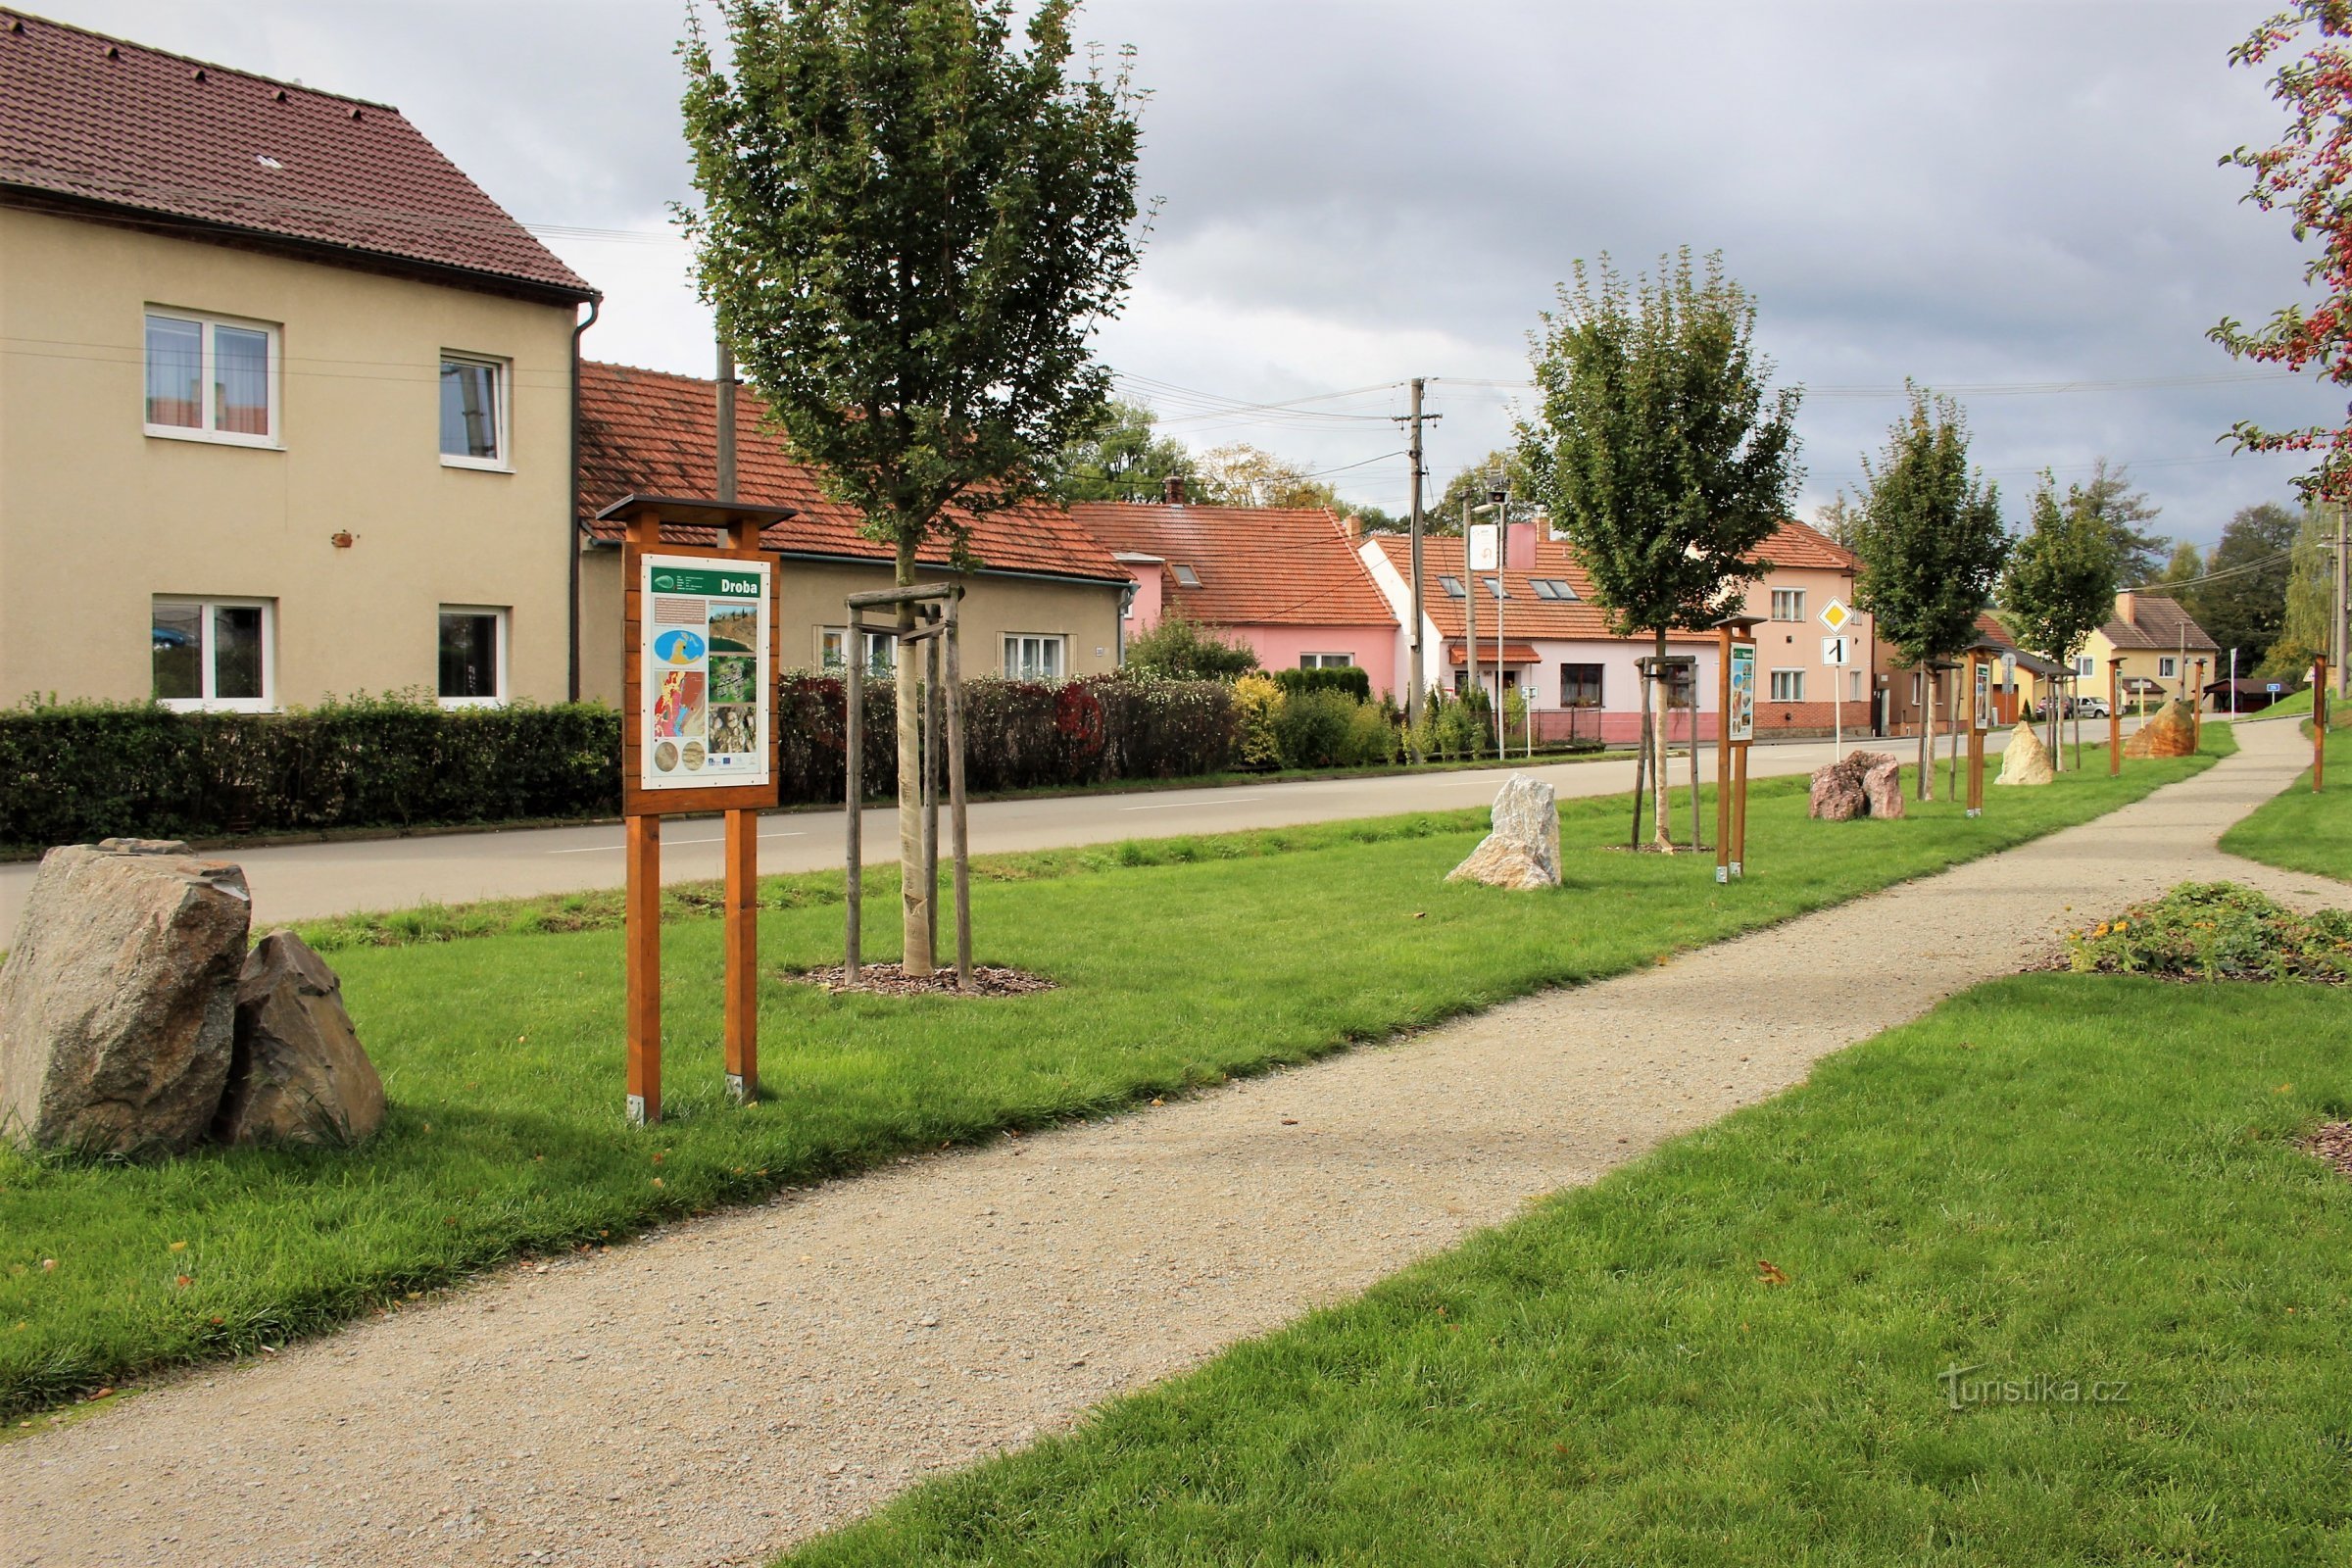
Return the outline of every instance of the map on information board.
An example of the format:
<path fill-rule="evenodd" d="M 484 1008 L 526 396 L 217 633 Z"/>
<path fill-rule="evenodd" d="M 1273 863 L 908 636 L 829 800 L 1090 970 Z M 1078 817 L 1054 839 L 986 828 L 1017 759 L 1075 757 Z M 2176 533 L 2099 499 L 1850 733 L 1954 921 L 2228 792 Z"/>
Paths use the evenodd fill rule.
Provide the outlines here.
<path fill-rule="evenodd" d="M 1756 693 L 1756 650 L 1753 644 L 1736 643 L 1730 649 L 1730 674 L 1731 710 L 1728 719 L 1727 740 L 1734 742 L 1752 741 Z"/>
<path fill-rule="evenodd" d="M 772 566 L 766 562 L 649 555 L 641 558 L 639 672 L 640 786 L 652 790 L 766 785 L 769 779 L 769 737 L 773 698 L 763 673 L 768 664 Z"/>

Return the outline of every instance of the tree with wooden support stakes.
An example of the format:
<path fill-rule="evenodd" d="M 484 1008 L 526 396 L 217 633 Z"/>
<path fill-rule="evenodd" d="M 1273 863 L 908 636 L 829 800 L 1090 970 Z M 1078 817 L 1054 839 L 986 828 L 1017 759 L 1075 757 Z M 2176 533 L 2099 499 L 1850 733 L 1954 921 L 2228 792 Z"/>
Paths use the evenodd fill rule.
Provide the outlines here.
<path fill-rule="evenodd" d="M 2090 506 L 2060 504 L 2054 477 L 2046 468 L 2039 478 L 2031 508 L 2031 527 L 2010 549 L 2002 569 L 1999 595 L 2020 645 L 2075 668 L 2086 641 L 2113 613 L 2118 577 L 2115 528 Z M 2047 718 L 2053 766 L 2062 766 L 2060 703 L 2053 697 Z"/>
<path fill-rule="evenodd" d="M 1629 283 L 1602 257 L 1595 275 L 1579 261 L 1537 335 L 1532 365 L 1541 399 L 1537 416 L 1518 426 L 1518 450 L 1539 494 L 1588 568 L 1615 635 L 1647 634 L 1653 639 L 1652 669 L 1663 678 L 1669 631 L 1711 629 L 1765 569 L 1754 555 L 1788 514 L 1801 472 L 1795 462 L 1797 388 L 1767 389 L 1775 367 L 1752 344 L 1757 312 L 1753 300 L 1710 255 L 1700 270 L 1687 249 L 1661 261 L 1657 276 Z M 1644 736 L 1656 789 L 1652 847 L 1672 850 L 1671 808 L 1664 786 L 1668 756 L 1667 694 L 1659 692 Z"/>
<path fill-rule="evenodd" d="M 726 63 L 694 22 L 685 43 L 685 122 L 701 208 L 680 215 L 696 249 L 696 276 L 792 457 L 815 469 L 832 498 L 860 510 L 870 535 L 893 546 L 896 584 L 913 588 L 926 547 L 957 569 L 969 564 L 973 521 L 1040 492 L 1062 451 L 1102 427 L 1110 377 L 1089 355 L 1090 334 L 1120 308 L 1139 250 L 1135 174 L 1139 136 L 1126 62 L 1071 71 L 1073 0 L 1042 0 L 1017 40 L 1008 0 L 721 0 Z M 921 844 L 920 681 L 897 682 L 898 782 L 904 960 L 910 976 L 930 973 L 933 920 Z M 901 639 L 918 630 L 915 601 L 894 607 Z"/>

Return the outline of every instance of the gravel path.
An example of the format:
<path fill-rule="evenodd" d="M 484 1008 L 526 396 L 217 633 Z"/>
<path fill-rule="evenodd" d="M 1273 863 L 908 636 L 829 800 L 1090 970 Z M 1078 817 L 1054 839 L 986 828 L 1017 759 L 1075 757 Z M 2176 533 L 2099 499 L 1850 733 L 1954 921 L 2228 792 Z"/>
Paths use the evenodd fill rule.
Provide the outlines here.
<path fill-rule="evenodd" d="M 0 1446 L 0 1552 L 16 1562 L 54 1564 L 748 1564 L 880 1503 L 905 1486 L 1065 1425 L 1102 1398 L 1162 1378 L 1512 1215 L 1529 1197 L 1593 1179 L 1661 1141 L 1801 1081 L 1816 1058 L 1920 1013 L 1952 991 L 2019 967 L 2065 922 L 2191 877 L 2238 876 L 2305 904 L 2343 898 L 2343 887 L 2221 856 L 2217 833 L 2289 781 L 2308 756 L 2289 724 L 2241 724 L 2242 754 L 2131 808 L 2033 845 L 1599 985 L 1536 997 L 1392 1047 L 1359 1051 L 1139 1114 L 914 1161 L 666 1232 L 601 1256 L 505 1271 L 474 1289 L 259 1361 L 185 1378 L 86 1420 Z"/>

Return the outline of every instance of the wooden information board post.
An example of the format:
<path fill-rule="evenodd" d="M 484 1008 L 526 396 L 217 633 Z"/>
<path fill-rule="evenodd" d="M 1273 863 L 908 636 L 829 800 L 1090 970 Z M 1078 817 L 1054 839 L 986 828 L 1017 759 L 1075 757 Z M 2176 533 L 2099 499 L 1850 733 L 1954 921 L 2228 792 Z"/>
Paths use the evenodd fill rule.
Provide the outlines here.
<path fill-rule="evenodd" d="M 2201 750 L 2201 736 L 2203 711 L 2206 701 L 2206 659 L 2198 658 L 2195 662 L 2196 678 L 2191 705 L 2192 712 L 2192 750 Z"/>
<path fill-rule="evenodd" d="M 624 525 L 622 808 L 625 820 L 626 1115 L 630 1122 L 648 1126 L 661 1120 L 661 819 L 669 814 L 724 812 L 724 1066 L 730 1094 L 741 1102 L 757 1098 L 757 852 L 759 812 L 778 803 L 777 743 L 774 722 L 778 642 L 776 561 L 760 543 L 762 527 L 795 515 L 792 510 L 632 494 L 598 514 Z"/>
<path fill-rule="evenodd" d="M 1719 731 L 1717 745 L 1717 880 L 1719 884 L 1743 877 L 1748 760 L 1753 732 L 1756 695 L 1757 650 L 1751 631 L 1761 618 L 1739 613 L 1718 621 L 1719 653 Z"/>
<path fill-rule="evenodd" d="M 2313 791 L 2318 794 L 2323 788 L 2327 739 L 2328 730 L 2328 695 L 2327 685 L 2328 662 L 2325 654 L 2315 658 L 2312 689 L 2314 737 Z"/>
<path fill-rule="evenodd" d="M 2108 659 L 2108 716 L 2110 776 L 2120 776 L 2122 756 L 2120 675 L 2123 660 L 2119 656 Z"/>
<path fill-rule="evenodd" d="M 1991 657 L 1982 647 L 1969 652 L 1971 707 L 1969 729 L 1966 814 L 1970 818 L 1982 816 L 1984 808 L 1986 738 L 1991 718 Z"/>

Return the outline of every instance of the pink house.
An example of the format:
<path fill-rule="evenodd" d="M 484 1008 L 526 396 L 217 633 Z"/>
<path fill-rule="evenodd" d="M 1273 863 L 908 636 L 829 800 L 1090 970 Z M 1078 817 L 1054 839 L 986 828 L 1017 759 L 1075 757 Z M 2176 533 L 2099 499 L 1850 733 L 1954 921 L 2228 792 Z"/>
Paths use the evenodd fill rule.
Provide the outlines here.
<path fill-rule="evenodd" d="M 1349 540 L 1348 525 L 1326 509 L 1227 508 L 1188 504 L 1179 481 L 1171 481 L 1169 499 L 1159 503 L 1075 503 L 1069 514 L 1103 545 L 1136 585 L 1122 623 L 1123 639 L 1151 630 L 1174 605 L 1199 623 L 1216 628 L 1251 647 L 1266 669 L 1350 665 L 1367 669 L 1375 692 L 1395 689 L 1400 674 L 1398 622 Z"/>

